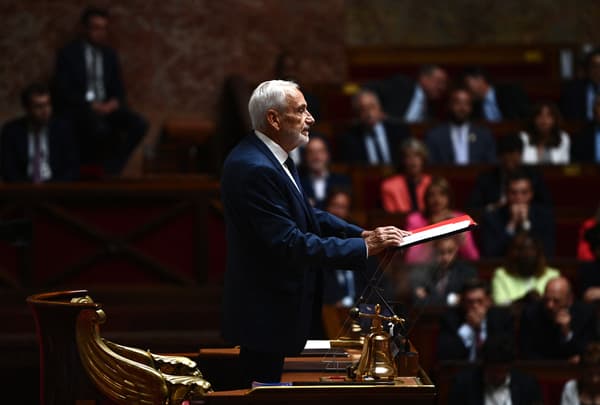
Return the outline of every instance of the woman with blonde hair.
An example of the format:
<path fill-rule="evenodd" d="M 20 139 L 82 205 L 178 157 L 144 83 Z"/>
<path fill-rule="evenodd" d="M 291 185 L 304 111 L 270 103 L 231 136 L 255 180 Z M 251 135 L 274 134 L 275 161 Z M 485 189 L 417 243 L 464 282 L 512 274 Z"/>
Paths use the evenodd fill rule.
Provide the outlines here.
<path fill-rule="evenodd" d="M 428 158 L 428 153 L 424 144 L 416 138 L 409 138 L 400 145 L 401 174 L 397 174 L 383 181 L 381 188 L 381 196 L 383 207 L 387 212 L 394 213 L 407 213 L 415 211 L 422 211 L 425 207 L 424 199 L 425 191 L 431 182 L 431 176 L 423 172 Z"/>

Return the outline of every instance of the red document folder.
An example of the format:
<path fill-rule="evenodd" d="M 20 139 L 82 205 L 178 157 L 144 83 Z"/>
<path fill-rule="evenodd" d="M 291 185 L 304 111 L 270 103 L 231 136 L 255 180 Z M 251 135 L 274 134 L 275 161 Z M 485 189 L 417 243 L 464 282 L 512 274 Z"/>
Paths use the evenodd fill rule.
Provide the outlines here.
<path fill-rule="evenodd" d="M 411 230 L 412 234 L 403 238 L 403 242 L 398 246 L 403 248 L 426 242 L 432 240 L 471 230 L 477 226 L 477 223 L 468 215 L 465 215 L 439 222 L 428 226 Z"/>

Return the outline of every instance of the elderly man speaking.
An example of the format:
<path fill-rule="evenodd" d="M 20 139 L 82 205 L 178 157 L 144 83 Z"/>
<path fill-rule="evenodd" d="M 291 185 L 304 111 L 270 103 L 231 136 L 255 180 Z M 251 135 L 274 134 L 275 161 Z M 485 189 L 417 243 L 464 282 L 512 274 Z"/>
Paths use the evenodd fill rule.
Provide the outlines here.
<path fill-rule="evenodd" d="M 302 190 L 295 166 L 288 153 L 308 141 L 310 128 L 315 121 L 297 84 L 287 81 L 274 80 L 261 83 L 253 92 L 248 107 L 254 131 L 242 140 L 231 152 L 224 164 L 221 187 L 225 216 L 227 248 L 227 265 L 224 284 L 223 319 L 223 336 L 226 341 L 240 346 L 240 360 L 241 370 L 248 386 L 252 381 L 267 382 L 280 382 L 285 356 L 297 354 L 303 349 L 308 336 L 314 307 L 321 292 L 317 290 L 318 272 L 324 269 L 362 269 L 366 264 L 368 256 L 380 254 L 385 248 L 398 246 L 409 233 L 392 226 L 382 227 L 367 231 L 320 210 L 311 207 Z"/>

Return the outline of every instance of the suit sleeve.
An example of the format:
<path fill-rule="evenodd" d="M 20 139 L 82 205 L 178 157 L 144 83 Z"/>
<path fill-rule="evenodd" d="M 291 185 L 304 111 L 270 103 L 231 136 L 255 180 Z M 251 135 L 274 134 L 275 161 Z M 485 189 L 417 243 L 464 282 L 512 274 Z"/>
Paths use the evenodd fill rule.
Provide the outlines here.
<path fill-rule="evenodd" d="M 73 66 L 69 52 L 70 48 L 64 48 L 57 53 L 54 78 L 53 83 L 57 103 L 58 103 L 61 108 L 80 108 L 85 106 L 86 104 L 82 94 L 80 93 L 81 89 L 73 81 L 78 75 Z"/>
<path fill-rule="evenodd" d="M 456 360 L 463 360 L 468 358 L 468 351 L 459 335 L 457 331 L 458 327 L 459 319 L 453 312 L 445 315 L 441 320 L 440 331 L 438 339 L 437 356 L 439 361 Z"/>
<path fill-rule="evenodd" d="M 440 164 L 442 161 L 442 157 L 439 150 L 438 146 L 436 143 L 436 135 L 435 130 L 429 130 L 425 135 L 424 142 L 427 148 L 429 155 L 429 164 Z"/>
<path fill-rule="evenodd" d="M 337 268 L 365 268 L 367 255 L 365 242 L 361 237 L 346 238 L 328 237 L 322 238 L 314 233 L 304 232 L 299 228 L 296 221 L 291 215 L 289 203 L 281 190 L 286 189 L 281 183 L 281 176 L 272 170 L 266 170 L 262 167 L 258 170 L 252 170 L 244 176 L 243 184 L 238 185 L 230 198 L 237 199 L 231 203 L 239 211 L 234 214 L 248 226 L 248 237 L 257 238 L 259 243 L 267 248 L 277 258 L 300 263 Z M 349 231 L 352 236 L 360 233 L 360 228 L 352 226 L 332 216 L 319 214 L 321 221 L 329 231 L 334 230 L 338 231 L 342 230 Z"/>
<path fill-rule="evenodd" d="M 355 225 L 349 223 L 327 212 L 315 208 L 313 210 L 320 226 L 323 236 L 333 236 L 341 238 L 357 238 L 362 236 L 363 229 Z"/>
<path fill-rule="evenodd" d="M 505 255 L 505 250 L 511 237 L 507 232 L 505 226 L 502 222 L 496 210 L 492 212 L 486 212 L 482 219 L 481 237 L 482 239 L 482 252 L 485 257 L 499 257 Z"/>

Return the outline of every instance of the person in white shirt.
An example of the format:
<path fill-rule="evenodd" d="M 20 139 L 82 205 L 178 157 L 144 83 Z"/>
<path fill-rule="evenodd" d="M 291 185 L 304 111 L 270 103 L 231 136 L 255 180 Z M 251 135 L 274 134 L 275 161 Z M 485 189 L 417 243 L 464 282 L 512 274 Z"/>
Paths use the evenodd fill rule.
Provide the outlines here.
<path fill-rule="evenodd" d="M 519 133 L 524 145 L 522 159 L 524 164 L 568 164 L 570 160 L 570 152 L 571 140 L 569 134 L 560 129 L 561 118 L 558 109 L 554 103 L 548 102 L 543 102 L 536 105 L 533 109 L 532 117 L 526 130 Z"/>
<path fill-rule="evenodd" d="M 447 404 L 455 405 L 474 404 L 490 405 L 499 404 L 505 405 L 520 404 L 542 404 L 542 396 L 539 384 L 533 377 L 519 371 L 512 367 L 515 357 L 514 336 L 507 334 L 502 334 L 489 337 L 482 346 L 482 364 L 476 367 L 464 369 L 456 375 L 451 385 Z"/>
<path fill-rule="evenodd" d="M 579 405 L 596 404 L 600 403 L 600 342 L 593 342 L 588 344 L 582 358 L 581 368 L 577 379 L 572 379 L 566 382 L 563 388 L 560 405 Z"/>

